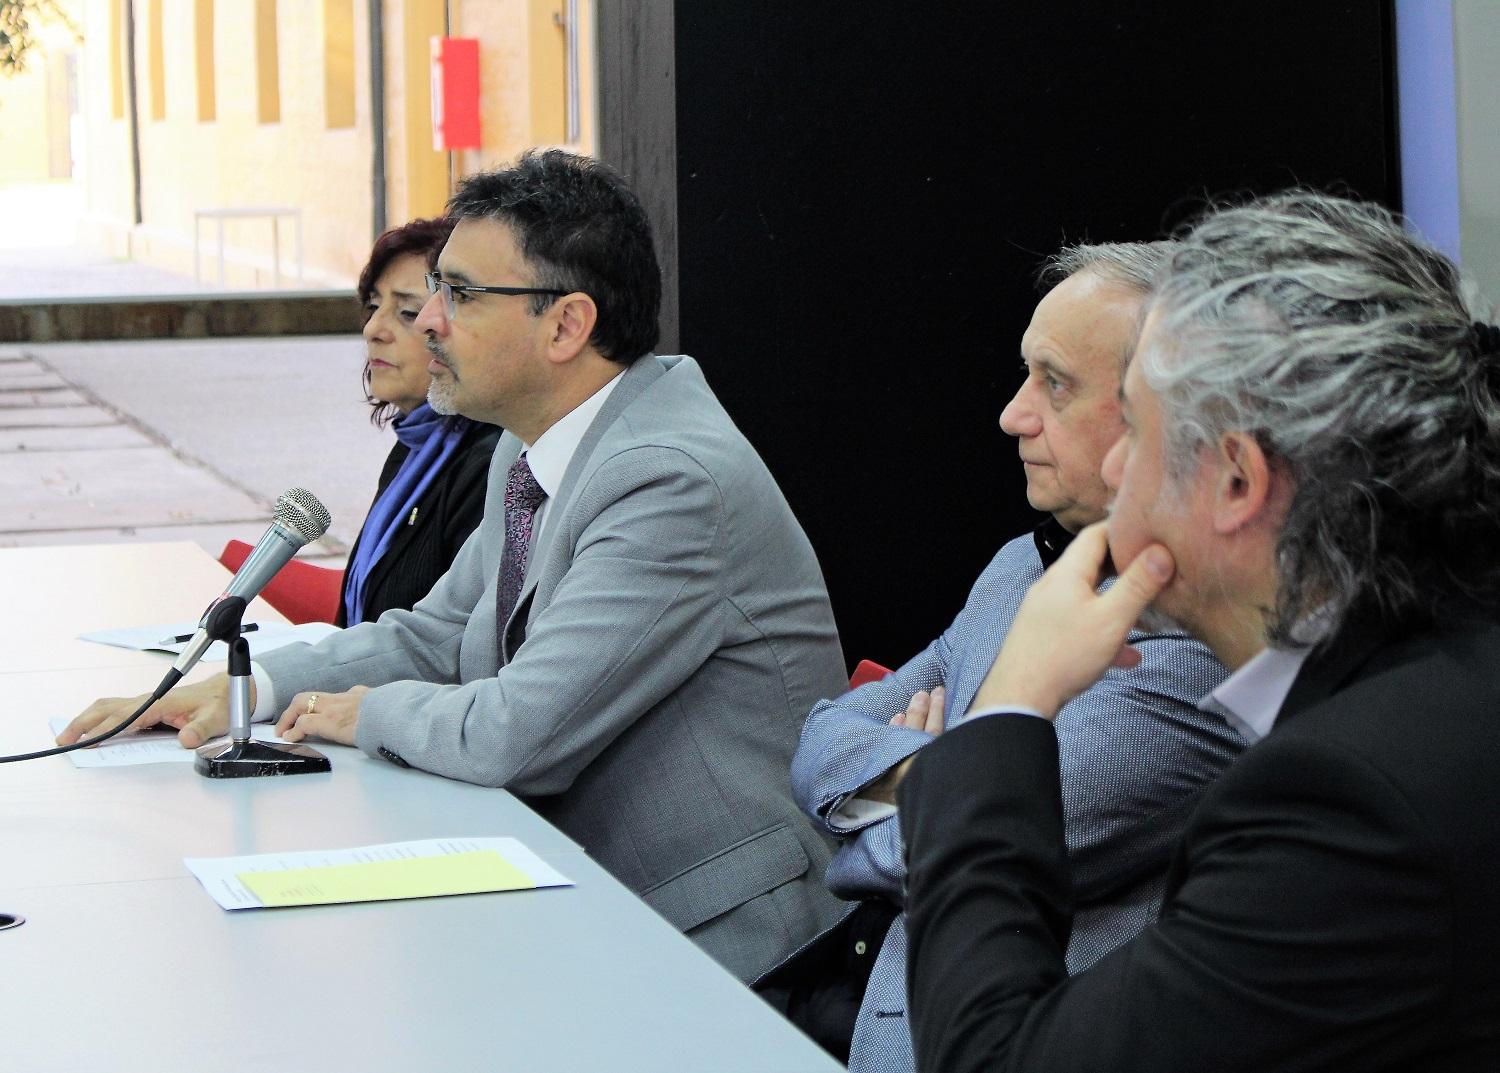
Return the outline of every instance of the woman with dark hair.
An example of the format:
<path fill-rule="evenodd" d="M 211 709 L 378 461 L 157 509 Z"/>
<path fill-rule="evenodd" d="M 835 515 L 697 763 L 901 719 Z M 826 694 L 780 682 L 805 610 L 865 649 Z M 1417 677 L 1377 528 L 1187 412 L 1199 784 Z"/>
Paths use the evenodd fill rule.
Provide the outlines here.
<path fill-rule="evenodd" d="M 338 626 L 377 619 L 386 609 L 412 607 L 448 569 L 462 544 L 481 521 L 490 459 L 501 430 L 460 416 L 440 416 L 427 404 L 429 353 L 414 320 L 428 297 L 424 278 L 454 226 L 449 219 L 416 220 L 381 234 L 359 278 L 357 292 L 364 311 L 365 388 L 375 425 L 393 427 L 398 438 L 381 472 L 377 494 L 347 563 Z"/>

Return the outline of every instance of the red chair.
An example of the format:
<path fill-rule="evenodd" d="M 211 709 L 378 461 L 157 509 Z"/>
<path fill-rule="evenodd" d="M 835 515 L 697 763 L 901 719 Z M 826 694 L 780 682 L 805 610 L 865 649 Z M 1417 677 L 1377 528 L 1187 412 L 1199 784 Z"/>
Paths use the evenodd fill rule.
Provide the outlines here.
<path fill-rule="evenodd" d="M 342 591 L 342 571 L 292 559 L 266 586 L 260 595 L 293 624 L 312 622 L 334 623 L 339 608 Z M 219 562 L 232 572 L 238 570 L 254 548 L 242 540 L 230 540 L 219 556 Z"/>
<path fill-rule="evenodd" d="M 889 668 L 869 660 L 862 660 L 856 667 L 850 679 L 850 688 L 854 689 L 870 682 L 879 681 L 892 672 Z"/>

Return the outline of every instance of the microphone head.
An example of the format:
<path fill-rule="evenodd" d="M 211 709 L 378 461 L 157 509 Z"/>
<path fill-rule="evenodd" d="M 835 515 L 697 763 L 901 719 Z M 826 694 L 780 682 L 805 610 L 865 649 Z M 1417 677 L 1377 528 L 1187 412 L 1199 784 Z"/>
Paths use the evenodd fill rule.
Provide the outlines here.
<path fill-rule="evenodd" d="M 289 489 L 278 497 L 274 509 L 275 522 L 302 537 L 305 543 L 317 540 L 327 531 L 331 524 L 329 512 L 311 492 L 299 487 Z"/>

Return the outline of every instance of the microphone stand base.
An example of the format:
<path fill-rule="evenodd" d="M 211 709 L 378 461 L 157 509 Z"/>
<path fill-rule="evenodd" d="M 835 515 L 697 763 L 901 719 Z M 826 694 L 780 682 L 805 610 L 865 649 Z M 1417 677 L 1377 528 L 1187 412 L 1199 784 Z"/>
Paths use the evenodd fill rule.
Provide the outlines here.
<path fill-rule="evenodd" d="M 227 742 L 214 742 L 199 748 L 194 763 L 195 770 L 201 775 L 211 778 L 235 778 L 290 775 L 331 771 L 331 764 L 327 757 L 306 745 L 273 743 L 254 740 L 239 742 L 231 740 Z"/>

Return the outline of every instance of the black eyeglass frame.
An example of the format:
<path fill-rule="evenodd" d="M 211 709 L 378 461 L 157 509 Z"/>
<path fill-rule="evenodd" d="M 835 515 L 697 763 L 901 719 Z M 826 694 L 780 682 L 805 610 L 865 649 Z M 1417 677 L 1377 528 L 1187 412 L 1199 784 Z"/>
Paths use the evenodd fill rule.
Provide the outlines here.
<path fill-rule="evenodd" d="M 445 312 L 448 317 L 453 317 L 456 310 L 456 304 L 452 296 L 456 293 L 482 293 L 512 296 L 531 295 L 549 295 L 559 297 L 572 292 L 551 288 L 467 285 L 457 284 L 444 280 L 435 273 L 429 271 L 423 275 L 429 295 L 442 293 Z"/>

